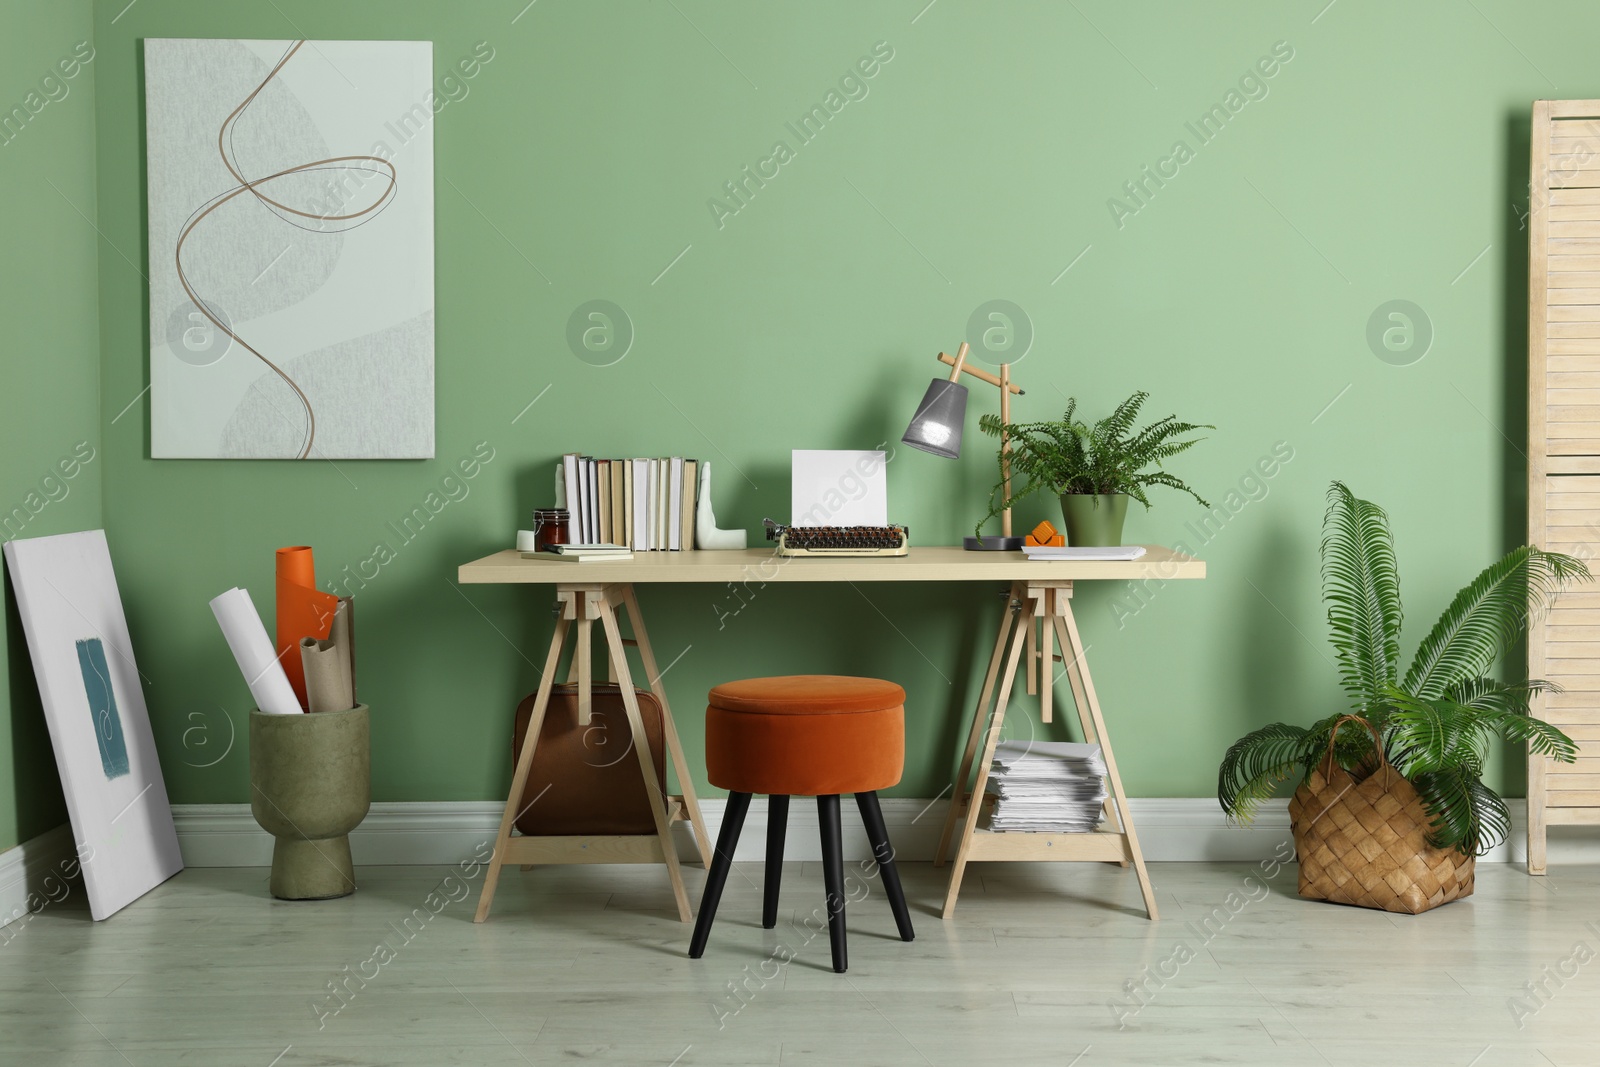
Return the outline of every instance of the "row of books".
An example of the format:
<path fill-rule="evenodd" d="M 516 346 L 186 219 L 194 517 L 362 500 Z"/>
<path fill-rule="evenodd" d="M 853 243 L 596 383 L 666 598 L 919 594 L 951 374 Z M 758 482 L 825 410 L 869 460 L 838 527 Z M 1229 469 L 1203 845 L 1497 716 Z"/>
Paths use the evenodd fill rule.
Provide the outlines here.
<path fill-rule="evenodd" d="M 673 551 L 693 549 L 698 460 L 681 457 L 618 459 L 600 459 L 575 453 L 563 454 L 561 468 L 566 507 L 570 514 L 569 541 L 585 544 L 612 544 L 638 551 Z"/>

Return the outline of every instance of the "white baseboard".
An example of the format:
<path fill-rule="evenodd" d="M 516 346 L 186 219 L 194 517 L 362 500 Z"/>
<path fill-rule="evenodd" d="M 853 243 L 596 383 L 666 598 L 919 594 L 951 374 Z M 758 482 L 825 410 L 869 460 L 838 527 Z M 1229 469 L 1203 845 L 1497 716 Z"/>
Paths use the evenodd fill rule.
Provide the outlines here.
<path fill-rule="evenodd" d="M 15 847 L 0 853 L 0 929 L 38 910 L 52 899 L 60 899 L 61 890 L 55 881 L 46 886 L 46 880 L 54 873 L 58 879 L 76 857 L 75 844 L 69 824 L 62 824 Z"/>
<path fill-rule="evenodd" d="M 357 865 L 454 864 L 495 838 L 503 806 L 498 802 L 374 803 L 368 816 L 351 836 L 352 854 Z M 1213 798 L 1132 798 L 1129 807 L 1147 861 L 1253 861 L 1267 858 L 1290 834 L 1285 800 L 1268 803 L 1250 827 L 1229 824 Z M 184 861 L 188 866 L 264 866 L 271 862 L 272 839 L 256 825 L 247 804 L 174 805 L 173 812 Z M 884 798 L 882 804 L 886 825 L 899 857 L 908 861 L 931 860 L 948 806 L 944 800 Z M 791 802 L 785 854 L 794 861 L 821 859 L 816 806 L 806 797 Z M 1600 834 L 1589 827 L 1554 827 L 1550 833 L 1549 863 L 1600 863 Z M 736 854 L 737 861 L 758 861 L 764 857 L 766 803 L 758 797 L 752 803 Z M 1525 861 L 1524 803 L 1512 800 L 1514 827 L 1509 841 L 1482 859 L 1484 863 Z M 870 852 L 852 801 L 843 800 L 844 847 L 847 860 L 869 859 Z M 725 800 L 702 800 L 702 810 L 714 839 L 720 827 Z M 680 857 L 690 859 L 694 853 L 685 823 L 677 826 Z M 0 894 L 5 886 L 5 854 L 0 856 Z M 0 907 L 8 915 L 11 905 L 0 895 Z M 72 850 L 69 833 L 64 848 Z"/>

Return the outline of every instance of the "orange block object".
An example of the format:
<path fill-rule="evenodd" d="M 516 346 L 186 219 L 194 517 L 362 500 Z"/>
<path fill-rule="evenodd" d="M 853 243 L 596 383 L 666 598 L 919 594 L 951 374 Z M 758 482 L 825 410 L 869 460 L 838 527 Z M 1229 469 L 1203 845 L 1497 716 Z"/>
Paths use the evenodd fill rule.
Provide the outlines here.
<path fill-rule="evenodd" d="M 318 591 L 315 586 L 313 552 L 309 545 L 279 548 L 276 553 L 276 644 L 278 657 L 302 706 L 308 707 L 302 661 L 299 646 L 304 637 L 327 640 L 338 604 L 338 596 Z"/>
<path fill-rule="evenodd" d="M 1025 544 L 1034 546 L 1065 547 L 1065 537 L 1046 519 L 1040 522 L 1025 538 Z"/>

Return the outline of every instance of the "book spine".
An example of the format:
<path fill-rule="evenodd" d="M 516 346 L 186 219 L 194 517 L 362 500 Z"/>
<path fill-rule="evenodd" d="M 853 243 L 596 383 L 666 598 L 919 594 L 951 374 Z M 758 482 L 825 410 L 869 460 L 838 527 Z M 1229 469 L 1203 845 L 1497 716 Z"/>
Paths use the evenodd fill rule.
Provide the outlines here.
<path fill-rule="evenodd" d="M 683 505 L 683 478 L 684 470 L 682 457 L 673 457 L 669 460 L 670 480 L 670 505 L 668 513 L 668 538 L 669 548 L 674 551 L 682 550 L 681 538 Z"/>
<path fill-rule="evenodd" d="M 588 524 L 588 535 L 586 539 L 587 543 L 596 543 L 599 539 L 598 480 L 596 461 L 591 457 L 586 457 L 588 472 L 588 491 L 589 495 Z"/>
<path fill-rule="evenodd" d="M 664 456 L 656 460 L 658 482 L 657 533 L 657 550 L 665 550 L 669 547 L 667 533 L 670 504 L 670 489 L 669 462 Z"/>
<path fill-rule="evenodd" d="M 569 536 L 569 543 L 585 543 L 587 529 L 586 518 L 588 506 L 587 497 L 587 476 L 586 465 L 582 456 L 575 456 L 576 470 L 576 488 L 577 496 L 570 512 L 571 528 Z"/>
<path fill-rule="evenodd" d="M 623 539 L 620 543 L 631 549 L 635 547 L 633 540 L 634 517 L 633 482 L 633 465 L 631 460 L 622 460 L 623 482 Z"/>
<path fill-rule="evenodd" d="M 683 522 L 681 534 L 681 544 L 684 551 L 694 549 L 694 533 L 698 491 L 697 486 L 698 461 L 691 459 L 685 459 L 684 464 L 683 499 Z"/>
<path fill-rule="evenodd" d="M 654 551 L 656 547 L 656 537 L 654 519 L 656 504 L 657 483 L 655 466 L 652 460 L 645 460 L 645 467 L 647 483 L 646 494 L 646 503 L 645 532 L 647 550 Z"/>
<path fill-rule="evenodd" d="M 620 546 L 627 546 L 627 537 L 625 523 L 625 511 L 624 464 L 623 460 L 613 460 L 609 462 L 611 470 L 611 496 L 612 528 L 608 535 L 608 540 Z"/>
<path fill-rule="evenodd" d="M 582 496 L 578 478 L 578 454 L 574 452 L 563 454 L 563 467 L 566 501 L 566 506 L 569 512 L 568 537 L 572 540 L 581 539 L 581 529 L 580 520 L 582 501 Z"/>

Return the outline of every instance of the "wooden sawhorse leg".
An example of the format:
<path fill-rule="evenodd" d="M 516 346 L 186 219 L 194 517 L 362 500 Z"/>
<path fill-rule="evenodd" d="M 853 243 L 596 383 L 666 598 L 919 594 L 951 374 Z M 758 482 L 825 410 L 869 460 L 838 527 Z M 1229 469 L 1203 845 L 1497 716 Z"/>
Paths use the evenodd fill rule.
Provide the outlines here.
<path fill-rule="evenodd" d="M 1054 622 L 1059 636 L 1068 675 L 1072 679 L 1075 702 L 1079 702 L 1080 717 L 1088 710 L 1084 727 L 1087 736 L 1091 725 L 1100 745 L 1119 825 L 1116 832 L 1125 842 L 1124 866 L 1130 861 L 1135 870 L 1148 916 L 1152 921 L 1159 918 L 1157 903 L 1129 812 L 1127 800 L 1094 685 L 1089 673 L 1084 647 L 1070 606 L 1071 588 L 1069 584 L 1064 591 L 1058 591 Z"/>
<path fill-rule="evenodd" d="M 678 781 L 684 807 L 690 820 L 703 867 L 709 870 L 712 860 L 711 843 L 698 801 L 654 653 L 648 638 L 634 588 L 631 584 L 618 587 L 628 616 L 634 643 L 638 649 L 650 689 L 662 708 L 664 734 L 672 767 Z"/>
<path fill-rule="evenodd" d="M 1158 919 L 1156 901 L 1127 806 L 1127 801 L 1071 608 L 1072 582 L 1023 582 L 1013 586 L 967 744 L 935 864 L 942 863 L 957 819 L 961 824 L 958 847 L 943 912 L 945 919 L 952 917 L 966 863 L 976 860 L 1113 861 L 1135 869 L 1148 917 Z M 1056 637 L 1086 740 L 1100 744 L 1111 794 L 1105 807 L 1114 824 L 1106 830 L 1086 833 L 995 832 L 976 829 L 986 783 L 1024 646 L 1036 647 L 1041 718 L 1049 722 L 1055 662 L 1050 637 Z M 1000 672 L 999 694 L 992 712 L 986 708 L 998 668 Z M 1009 635 L 1010 650 L 1002 669 L 999 663 Z M 975 768 L 976 774 L 970 793 L 966 789 L 966 778 Z M 1037 647 L 1033 630 L 1037 620 L 1043 624 Z M 1033 676 L 1035 660 L 1031 657 L 1024 670 Z"/>
<path fill-rule="evenodd" d="M 935 855 L 934 866 L 939 868 L 945 862 L 955 826 L 970 795 L 965 790 L 988 717 L 989 704 L 1000 669 L 1008 637 L 1013 627 L 1019 624 L 1019 615 L 1024 605 L 1025 588 L 1014 583 L 1007 595 L 1007 603 L 966 743 L 959 771 L 954 781 L 951 800 Z"/>
<path fill-rule="evenodd" d="M 960 835 L 942 915 L 944 919 L 951 919 L 967 862 L 972 859 L 973 843 L 978 817 L 983 804 L 987 780 L 1024 645 L 1034 624 L 1025 599 L 1012 627 L 1010 649 L 1000 677 L 1000 687 L 995 706 L 986 724 L 981 751 L 976 763 L 976 777 L 963 811 Z"/>
<path fill-rule="evenodd" d="M 557 592 L 558 618 L 490 861 L 473 921 L 482 923 L 488 916 L 502 867 L 510 862 L 528 867 L 539 863 L 626 862 L 664 863 L 667 869 L 681 921 L 688 922 L 692 916 L 671 831 L 672 822 L 689 819 L 702 858 L 709 856 L 709 846 L 693 786 L 631 587 L 624 585 L 560 585 Z M 574 666 L 580 725 L 592 718 L 592 625 L 600 621 L 607 643 L 608 674 L 618 682 L 655 825 L 654 834 L 542 837 L 512 836 L 564 646 L 573 627 L 577 626 Z M 654 693 L 661 702 L 669 759 L 684 791 L 681 797 L 668 796 L 657 778 L 626 655 L 627 644 L 638 646 Z M 629 612 L 635 638 L 622 639 L 617 611 L 624 606 Z"/>
<path fill-rule="evenodd" d="M 1080 653 L 1069 660 L 1065 654 L 1062 658 L 1085 742 L 1090 743 L 1100 743 L 1100 736 L 1089 710 L 1088 696 L 1085 690 L 1082 675 L 1078 671 Z M 1115 831 L 1122 832 L 1123 825 L 1113 797 L 1108 795 L 1104 803 L 1105 818 Z M 1053 630 L 1060 627 L 1061 608 L 1065 607 L 1070 597 L 1070 590 L 1063 592 L 1058 590 L 1056 596 L 1056 612 L 1045 624 Z M 1129 859 L 1125 855 L 1114 862 L 1124 868 L 1130 866 Z M 1069 647 L 1065 636 L 1060 639 L 1062 649 Z"/>

